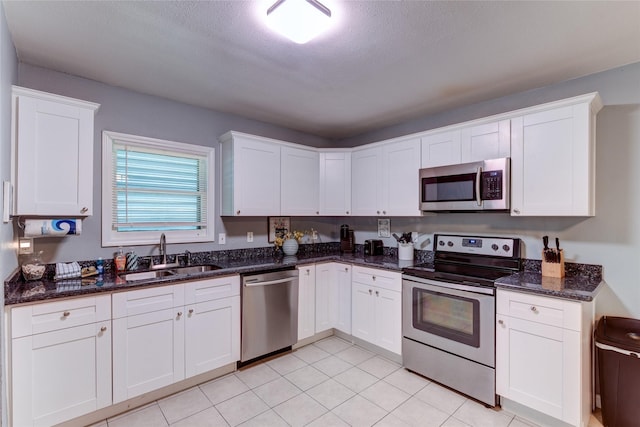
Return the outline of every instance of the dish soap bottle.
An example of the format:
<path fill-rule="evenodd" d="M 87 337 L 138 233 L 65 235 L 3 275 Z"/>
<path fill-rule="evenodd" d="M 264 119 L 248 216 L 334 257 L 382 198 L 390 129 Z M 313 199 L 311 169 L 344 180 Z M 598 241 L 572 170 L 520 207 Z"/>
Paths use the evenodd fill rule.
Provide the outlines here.
<path fill-rule="evenodd" d="M 126 256 L 122 247 L 120 247 L 114 258 L 114 265 L 117 273 L 125 271 L 126 263 Z"/>

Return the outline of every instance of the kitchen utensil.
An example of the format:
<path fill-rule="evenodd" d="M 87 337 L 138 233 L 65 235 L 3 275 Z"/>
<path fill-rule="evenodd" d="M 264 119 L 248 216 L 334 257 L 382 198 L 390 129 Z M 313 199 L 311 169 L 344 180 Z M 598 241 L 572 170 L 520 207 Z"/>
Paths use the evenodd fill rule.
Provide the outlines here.
<path fill-rule="evenodd" d="M 549 262 L 551 262 L 551 258 L 550 249 L 548 246 L 549 239 L 546 235 L 542 237 L 544 246 L 543 253 L 543 257 L 544 261 Z"/>
<path fill-rule="evenodd" d="M 397 241 L 400 243 L 401 241 L 401 237 L 396 234 L 397 233 L 392 233 L 392 235 L 396 240 Z"/>

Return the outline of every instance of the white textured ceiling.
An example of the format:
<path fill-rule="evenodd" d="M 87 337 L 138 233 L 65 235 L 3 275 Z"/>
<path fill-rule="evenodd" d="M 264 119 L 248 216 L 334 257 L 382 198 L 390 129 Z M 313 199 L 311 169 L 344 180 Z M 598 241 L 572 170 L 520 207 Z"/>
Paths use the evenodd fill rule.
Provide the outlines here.
<path fill-rule="evenodd" d="M 607 1 L 507 1 L 323 1 L 332 11 L 336 24 L 326 33 L 305 45 L 297 45 L 269 32 L 261 19 L 272 0 L 252 1 L 3 1 L 9 29 L 20 61 L 183 102 L 261 120 L 329 138 L 343 138 L 413 118 L 546 85 L 640 61 L 640 1 L 617 2 Z"/>

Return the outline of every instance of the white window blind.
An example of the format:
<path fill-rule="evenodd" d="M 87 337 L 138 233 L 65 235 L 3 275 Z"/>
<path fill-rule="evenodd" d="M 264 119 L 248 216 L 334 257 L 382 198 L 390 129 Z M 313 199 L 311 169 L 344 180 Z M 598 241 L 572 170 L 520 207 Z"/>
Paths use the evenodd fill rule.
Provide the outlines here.
<path fill-rule="evenodd" d="M 180 229 L 194 229 L 207 227 L 207 170 L 206 157 L 200 156 L 161 153 L 146 149 L 118 144 L 113 144 L 113 158 L 115 162 L 112 180 L 113 196 L 112 226 L 119 231 L 132 231 L 151 230 L 162 231 Z"/>
<path fill-rule="evenodd" d="M 174 242 L 207 241 L 213 240 L 212 223 L 213 219 L 212 198 L 213 149 L 199 146 L 121 134 L 105 131 L 103 136 L 103 242 L 104 246 L 156 242 L 160 233 L 165 233 Z M 107 226 L 109 229 L 105 240 L 105 233 Z M 104 207 L 107 202 L 109 210 Z M 108 217 L 108 225 L 104 222 Z"/>

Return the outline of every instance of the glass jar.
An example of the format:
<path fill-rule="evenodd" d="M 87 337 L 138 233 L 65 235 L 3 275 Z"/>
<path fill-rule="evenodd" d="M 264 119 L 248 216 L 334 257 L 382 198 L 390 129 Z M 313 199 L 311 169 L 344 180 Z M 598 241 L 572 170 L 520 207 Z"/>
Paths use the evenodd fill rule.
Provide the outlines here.
<path fill-rule="evenodd" d="M 45 264 L 43 264 L 41 259 L 42 251 L 38 251 L 40 252 L 35 253 L 24 262 L 21 267 L 23 276 L 25 280 L 29 281 L 36 280 L 40 280 L 43 276 L 46 268 Z"/>

